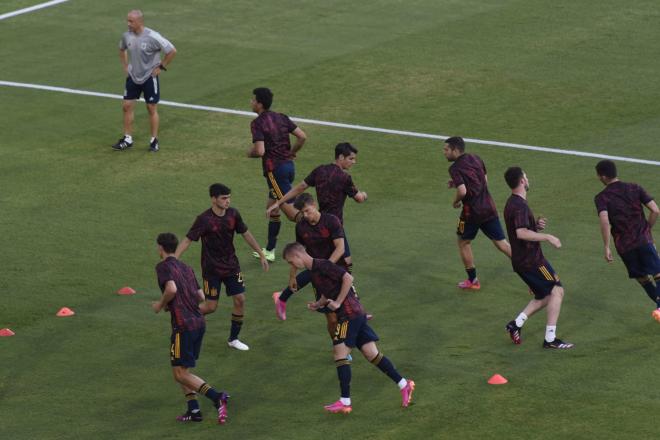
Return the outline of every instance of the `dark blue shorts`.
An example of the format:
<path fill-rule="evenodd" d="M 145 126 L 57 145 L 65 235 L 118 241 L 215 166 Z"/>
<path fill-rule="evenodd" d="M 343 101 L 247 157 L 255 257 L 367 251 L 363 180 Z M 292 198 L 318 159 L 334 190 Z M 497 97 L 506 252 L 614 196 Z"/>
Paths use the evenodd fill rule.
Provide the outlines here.
<path fill-rule="evenodd" d="M 488 238 L 495 241 L 505 240 L 505 235 L 498 217 L 494 218 L 481 224 L 472 223 L 459 219 L 457 230 L 457 235 L 464 240 L 473 240 L 476 236 L 480 228 Z"/>
<path fill-rule="evenodd" d="M 516 272 L 520 277 L 528 286 L 530 290 L 534 295 L 536 300 L 541 300 L 551 294 L 552 290 L 555 286 L 562 286 L 559 277 L 551 266 L 549 262 L 545 261 L 545 263 L 536 270 L 525 272 Z"/>
<path fill-rule="evenodd" d="M 269 198 L 275 200 L 280 200 L 287 192 L 291 190 L 293 182 L 295 178 L 295 167 L 293 161 L 287 161 L 280 164 L 274 171 L 266 173 L 266 179 L 269 190 Z M 287 203 L 292 203 L 295 201 L 290 199 Z"/>
<path fill-rule="evenodd" d="M 239 272 L 238 274 L 227 277 L 222 277 L 206 279 L 203 280 L 203 289 L 206 299 L 217 301 L 221 290 L 221 285 L 225 284 L 225 291 L 227 296 L 232 296 L 246 292 L 242 273 Z"/>
<path fill-rule="evenodd" d="M 629 278 L 641 278 L 650 275 L 654 276 L 655 275 L 660 274 L 660 258 L 654 245 L 650 243 L 620 255 L 628 271 Z"/>
<path fill-rule="evenodd" d="M 197 330 L 175 332 L 171 335 L 170 358 L 172 366 L 180 366 L 188 368 L 193 368 L 200 354 L 205 328 L 203 327 Z"/>
<path fill-rule="evenodd" d="M 149 104 L 157 104 L 160 100 L 160 81 L 158 77 L 151 77 L 142 84 L 135 84 L 129 75 L 126 80 L 125 89 L 123 99 L 128 100 L 136 100 L 140 98 L 141 94 L 144 94 L 145 101 Z"/>
<path fill-rule="evenodd" d="M 342 343 L 351 348 L 357 347 L 359 349 L 365 344 L 379 340 L 378 336 L 370 326 L 368 325 L 366 315 L 362 315 L 354 319 L 350 320 L 338 321 L 335 333 L 333 337 L 333 345 L 338 345 Z"/>

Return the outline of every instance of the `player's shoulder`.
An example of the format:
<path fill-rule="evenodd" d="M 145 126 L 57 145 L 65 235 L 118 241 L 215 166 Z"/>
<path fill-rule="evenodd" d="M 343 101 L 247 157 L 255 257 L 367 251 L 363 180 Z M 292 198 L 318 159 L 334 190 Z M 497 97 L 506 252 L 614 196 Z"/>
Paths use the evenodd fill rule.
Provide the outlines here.
<path fill-rule="evenodd" d="M 227 207 L 226 214 L 227 214 L 232 217 L 240 217 L 240 213 L 238 209 L 234 207 L 229 207 L 228 209 Z"/>
<path fill-rule="evenodd" d="M 323 221 L 326 225 L 333 225 L 331 226 L 337 225 L 341 225 L 341 222 L 337 216 L 333 214 L 324 212 L 325 213 L 321 213 L 321 217 Z"/>

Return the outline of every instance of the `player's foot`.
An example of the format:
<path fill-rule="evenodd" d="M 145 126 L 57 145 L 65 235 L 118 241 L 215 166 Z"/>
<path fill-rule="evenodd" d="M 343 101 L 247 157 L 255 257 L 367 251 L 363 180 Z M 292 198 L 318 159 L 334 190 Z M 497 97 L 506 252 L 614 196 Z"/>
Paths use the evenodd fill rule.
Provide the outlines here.
<path fill-rule="evenodd" d="M 508 332 L 513 343 L 517 345 L 522 343 L 521 336 L 521 328 L 517 326 L 515 320 L 512 320 L 507 324 L 505 328 L 507 332 Z"/>
<path fill-rule="evenodd" d="M 235 339 L 231 341 L 228 341 L 228 346 L 235 349 L 242 351 L 246 351 L 249 350 L 249 346 L 248 346 L 239 340 Z"/>
<path fill-rule="evenodd" d="M 272 262 L 276 261 L 275 260 L 275 250 L 268 250 L 262 247 L 262 251 L 267 261 Z M 254 253 L 253 251 L 253 256 L 256 258 L 260 258 L 259 253 L 255 251 Z"/>
<path fill-rule="evenodd" d="M 412 401 L 412 396 L 415 389 L 415 382 L 411 380 L 408 379 L 407 382 L 406 386 L 402 389 L 400 390 L 402 398 L 402 407 L 408 407 Z"/>
<path fill-rule="evenodd" d="M 336 413 L 349 414 L 352 410 L 352 406 L 350 405 L 345 405 L 339 400 L 331 404 L 323 406 L 325 410 L 331 413 Z"/>
<path fill-rule="evenodd" d="M 480 283 L 479 281 L 476 277 L 475 280 L 471 281 L 467 279 L 458 283 L 458 288 L 467 290 L 471 289 L 472 290 L 479 290 L 480 288 Z"/>
<path fill-rule="evenodd" d="M 220 397 L 216 405 L 218 412 L 218 424 L 225 424 L 228 417 L 227 408 L 228 400 L 230 396 L 226 392 L 221 392 Z"/>
<path fill-rule="evenodd" d="M 158 152 L 159 150 L 159 143 L 157 138 L 153 138 L 155 139 L 150 143 L 149 150 L 149 152 Z"/>
<path fill-rule="evenodd" d="M 194 413 L 188 411 L 182 415 L 176 417 L 176 420 L 180 422 L 200 422 L 203 420 L 201 411 Z"/>
<path fill-rule="evenodd" d="M 651 315 L 653 319 L 659 322 L 660 322 L 660 308 L 659 308 L 655 310 L 654 310 Z"/>
<path fill-rule="evenodd" d="M 112 148 L 117 151 L 122 151 L 130 148 L 133 146 L 133 142 L 128 142 L 125 136 L 121 138 L 116 142 L 116 143 L 112 145 Z"/>
<path fill-rule="evenodd" d="M 557 338 L 554 341 L 550 342 L 548 342 L 544 340 L 543 347 L 543 348 L 550 349 L 570 349 L 574 347 L 574 344 L 573 344 L 569 342 L 565 342 Z"/>
<path fill-rule="evenodd" d="M 272 297 L 275 304 L 276 314 L 277 318 L 281 320 L 286 320 L 286 302 L 280 300 L 279 298 L 281 294 L 281 292 L 273 292 L 273 293 Z"/>

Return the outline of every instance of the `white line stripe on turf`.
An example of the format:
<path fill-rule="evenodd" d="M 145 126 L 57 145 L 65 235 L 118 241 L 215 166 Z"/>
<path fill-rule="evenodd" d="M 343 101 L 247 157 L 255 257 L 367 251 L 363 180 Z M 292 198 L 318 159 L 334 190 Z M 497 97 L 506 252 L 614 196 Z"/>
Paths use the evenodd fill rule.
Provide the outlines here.
<path fill-rule="evenodd" d="M 463 138 L 466 142 L 478 144 L 518 149 L 593 158 L 606 159 L 650 165 L 660 166 L 660 161 L 642 159 L 571 150 L 536 146 L 496 141 L 467 138 Z M 449 136 L 389 129 L 324 121 L 303 118 L 291 117 L 295 122 L 340 128 L 420 138 L 443 140 Z M 118 99 L 124 98 L 120 95 L 42 85 L 4 81 L 0 81 L 0 86 L 23 88 L 51 91 L 73 94 Z M 207 111 L 253 117 L 256 115 L 252 112 L 216 107 L 190 104 L 161 100 L 159 104 L 167 106 Z"/>
<path fill-rule="evenodd" d="M 60 4 L 70 0 L 53 0 L 44 3 L 38 4 L 33 6 L 10 12 L 0 15 L 0 20 L 2 20 L 13 17 L 19 15 L 31 12 Z"/>

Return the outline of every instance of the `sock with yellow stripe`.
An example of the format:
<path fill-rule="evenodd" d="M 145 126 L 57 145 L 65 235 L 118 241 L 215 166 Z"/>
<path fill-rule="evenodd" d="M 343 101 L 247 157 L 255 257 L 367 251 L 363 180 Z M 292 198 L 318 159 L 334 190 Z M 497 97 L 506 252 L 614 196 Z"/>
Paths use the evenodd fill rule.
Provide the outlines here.
<path fill-rule="evenodd" d="M 194 391 L 185 395 L 187 400 L 188 412 L 192 413 L 196 413 L 200 411 L 199 404 L 197 399 L 197 395 Z"/>
<path fill-rule="evenodd" d="M 381 353 L 379 352 L 373 360 L 369 361 L 373 364 L 389 377 L 397 384 L 401 382 L 402 377 L 395 368 L 391 361 Z"/>
<path fill-rule="evenodd" d="M 238 338 L 243 322 L 244 315 L 237 315 L 232 313 L 231 317 L 231 321 L 230 336 L 228 341 L 232 341 Z"/>
<path fill-rule="evenodd" d="M 266 249 L 271 252 L 276 247 L 277 239 L 280 231 L 281 225 L 280 215 L 276 216 L 271 216 L 268 225 L 268 239 Z"/>
<path fill-rule="evenodd" d="M 206 383 L 203 383 L 199 388 L 198 392 L 203 395 L 204 395 L 208 398 L 215 404 L 217 404 L 220 399 L 220 393 L 219 393 L 212 387 Z"/>
<path fill-rule="evenodd" d="M 335 363 L 340 384 L 341 398 L 350 398 L 351 367 L 351 363 L 352 362 L 345 358 L 334 361 Z"/>

